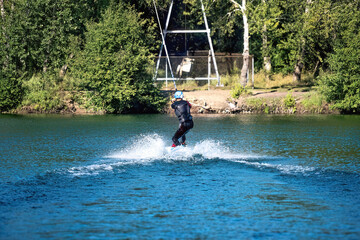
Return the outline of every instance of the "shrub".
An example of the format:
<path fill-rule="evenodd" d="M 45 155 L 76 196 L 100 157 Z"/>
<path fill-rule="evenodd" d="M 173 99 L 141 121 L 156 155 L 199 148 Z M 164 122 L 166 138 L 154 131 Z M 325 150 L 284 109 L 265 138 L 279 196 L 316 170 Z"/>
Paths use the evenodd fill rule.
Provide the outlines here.
<path fill-rule="evenodd" d="M 40 75 L 35 75 L 30 79 L 24 82 L 25 95 L 23 101 L 23 105 L 32 107 L 35 110 L 40 112 L 59 111 L 65 108 L 65 104 L 61 95 L 60 87 L 55 76 L 51 74 L 38 74 Z"/>
<path fill-rule="evenodd" d="M 262 98 L 247 98 L 246 100 L 246 104 L 251 107 L 258 109 L 260 109 L 262 106 L 264 102 L 264 99 Z"/>
<path fill-rule="evenodd" d="M 0 112 L 7 111 L 8 111 L 17 107 L 21 102 L 23 95 L 23 89 L 21 85 L 21 81 L 14 78 L 13 77 L 5 76 L 5 74 L 0 74 Z"/>
<path fill-rule="evenodd" d="M 333 74 L 322 77 L 319 82 L 320 88 L 321 93 L 325 95 L 327 102 L 334 102 L 333 107 L 337 108 L 343 112 L 355 112 L 360 113 L 360 73 L 358 77 L 354 76 L 347 76 L 340 73 L 336 74 Z"/>
<path fill-rule="evenodd" d="M 308 111 L 315 113 L 320 112 L 324 103 L 326 102 L 325 99 L 325 97 L 317 92 L 310 92 L 304 96 L 304 98 L 301 102 L 305 109 Z"/>
<path fill-rule="evenodd" d="M 221 77 L 221 82 L 224 86 L 225 87 L 231 87 L 231 88 L 238 85 L 239 79 L 239 74 L 230 74 L 232 75 L 227 74 L 227 75 Z"/>
<path fill-rule="evenodd" d="M 247 90 L 240 84 L 238 84 L 231 90 L 231 94 L 232 98 L 236 99 L 238 98 L 242 95 L 244 95 L 248 94 Z"/>
<path fill-rule="evenodd" d="M 296 103 L 295 99 L 292 95 L 292 92 L 288 92 L 288 93 L 284 99 L 284 103 L 285 107 L 290 108 L 294 108 Z"/>

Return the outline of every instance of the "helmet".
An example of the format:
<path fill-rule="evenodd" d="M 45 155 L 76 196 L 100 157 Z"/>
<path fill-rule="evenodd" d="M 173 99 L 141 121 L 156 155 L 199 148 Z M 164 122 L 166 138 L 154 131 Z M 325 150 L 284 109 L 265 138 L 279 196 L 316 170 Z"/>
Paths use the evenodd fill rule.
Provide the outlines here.
<path fill-rule="evenodd" d="M 182 91 L 177 91 L 176 93 L 175 91 L 174 98 L 176 99 L 180 99 L 184 98 L 184 95 Z"/>

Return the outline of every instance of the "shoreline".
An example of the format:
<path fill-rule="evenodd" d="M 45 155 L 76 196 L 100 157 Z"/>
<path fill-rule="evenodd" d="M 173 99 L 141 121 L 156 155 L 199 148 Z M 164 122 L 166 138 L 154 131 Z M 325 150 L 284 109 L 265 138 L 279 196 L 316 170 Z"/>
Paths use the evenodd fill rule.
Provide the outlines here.
<path fill-rule="evenodd" d="M 297 115 L 310 114 L 333 114 L 337 115 L 341 113 L 335 109 L 331 109 L 330 104 L 318 99 L 312 100 L 309 92 L 279 92 L 270 90 L 266 91 L 257 91 L 250 95 L 242 96 L 236 99 L 231 98 L 230 90 L 203 90 L 201 91 L 184 91 L 185 99 L 189 101 L 192 105 L 192 114 L 205 114 L 209 115 L 214 114 L 220 114 L 224 115 L 235 114 L 271 114 L 275 115 L 280 114 L 285 115 L 299 114 Z M 172 112 L 172 110 L 169 103 L 164 111 L 167 113 Z"/>
<path fill-rule="evenodd" d="M 323 101 L 317 100 L 316 104 L 310 101 L 311 96 L 309 92 L 303 92 L 299 91 L 291 92 L 280 92 L 272 90 L 262 91 L 256 91 L 250 95 L 242 96 L 237 99 L 231 98 L 230 90 L 206 90 L 188 91 L 184 90 L 185 100 L 189 101 L 192 105 L 191 113 L 195 115 L 238 115 L 257 114 L 280 115 L 295 115 L 318 114 L 325 114 L 340 115 L 340 111 L 331 108 L 329 104 Z M 14 114 L 19 115 L 36 114 L 81 115 L 109 115 L 103 111 L 96 111 L 89 109 L 82 108 L 79 104 L 74 103 L 67 105 L 63 110 L 43 111 L 36 110 L 30 106 L 25 106 L 20 109 L 2 113 L 0 114 Z M 172 114 L 173 110 L 170 106 L 170 99 L 160 114 Z M 166 97 L 170 98 L 170 91 L 163 91 Z M 128 114 L 146 114 L 144 113 L 125 113 Z"/>

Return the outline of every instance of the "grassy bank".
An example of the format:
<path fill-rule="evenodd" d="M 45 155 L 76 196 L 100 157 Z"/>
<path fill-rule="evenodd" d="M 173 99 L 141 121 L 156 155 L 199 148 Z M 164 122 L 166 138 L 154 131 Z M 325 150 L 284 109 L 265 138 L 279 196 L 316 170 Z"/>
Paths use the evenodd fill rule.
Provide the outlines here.
<path fill-rule="evenodd" d="M 232 103 L 234 107 L 228 111 L 232 113 L 252 113 L 275 114 L 330 114 L 338 113 L 338 111 L 331 108 L 330 104 L 326 102 L 323 96 L 315 91 L 307 92 L 296 92 L 291 91 L 281 94 L 276 94 L 278 92 L 266 93 L 266 97 L 256 96 L 241 97 L 237 99 L 233 99 Z"/>
<path fill-rule="evenodd" d="M 294 84 L 292 75 L 274 74 L 266 77 L 264 73 L 257 73 L 254 77 L 254 87 L 250 82 L 246 88 L 239 87 L 239 76 L 235 75 L 224 76 L 220 79 L 224 87 L 216 87 L 217 81 L 212 81 L 209 88 L 206 81 L 198 82 L 194 81 L 182 82 L 177 82 L 177 89 L 185 91 L 185 96 L 191 96 L 187 99 L 194 104 L 193 113 L 200 113 L 241 114 L 241 113 L 272 114 L 339 114 L 338 110 L 332 108 L 330 103 L 328 103 L 323 95 L 319 93 L 318 89 L 310 75 L 304 75 L 304 80 L 299 84 Z M 172 83 L 168 82 L 168 87 L 162 86 L 162 90 L 169 90 L 174 88 Z M 166 110 L 171 113 L 171 108 Z"/>
<path fill-rule="evenodd" d="M 221 80 L 224 87 L 216 87 L 217 81 L 212 81 L 209 88 L 207 81 L 177 81 L 177 89 L 185 91 L 186 98 L 193 103 L 193 113 L 218 113 L 223 114 L 234 113 L 289 114 L 314 114 L 337 113 L 319 92 L 310 77 L 305 76 L 305 80 L 301 84 L 293 84 L 291 75 L 285 76 L 279 74 L 275 74 L 270 77 L 266 77 L 262 72 L 255 75 L 254 88 L 250 84 L 244 89 L 239 88 L 239 75 L 234 75 L 224 76 Z M 88 92 L 79 90 L 78 83 L 74 79 L 69 77 L 61 78 L 50 76 L 39 75 L 33 77 L 29 80 L 24 82 L 24 86 L 26 93 L 21 105 L 11 113 L 50 113 L 73 114 L 105 114 L 104 109 L 95 106 L 92 101 L 91 96 Z M 170 99 L 172 90 L 174 89 L 173 83 L 169 80 L 167 88 L 165 82 L 157 83 L 158 87 L 162 90 L 164 98 Z M 172 112 L 168 105 L 164 108 L 164 112 Z M 237 94 L 233 94 L 240 90 Z"/>

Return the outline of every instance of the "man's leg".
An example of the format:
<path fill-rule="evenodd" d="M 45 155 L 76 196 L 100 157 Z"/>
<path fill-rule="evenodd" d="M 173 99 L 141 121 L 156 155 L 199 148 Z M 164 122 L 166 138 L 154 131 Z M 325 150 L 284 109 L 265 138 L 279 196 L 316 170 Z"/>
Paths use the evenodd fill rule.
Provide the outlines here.
<path fill-rule="evenodd" d="M 185 132 L 181 138 L 182 138 L 181 144 L 183 145 L 187 145 L 185 144 L 186 138 L 186 134 Z"/>
<path fill-rule="evenodd" d="M 184 126 L 185 132 L 183 136 L 182 137 L 182 143 L 180 144 L 186 145 L 185 140 L 186 142 L 186 135 L 190 130 L 191 129 L 194 127 L 194 122 L 192 121 L 188 122 L 185 122 L 183 126 Z"/>
<path fill-rule="evenodd" d="M 174 135 L 172 139 L 173 143 L 173 147 L 175 146 L 179 146 L 180 144 L 181 143 L 177 140 L 180 138 L 184 135 L 186 131 L 182 124 L 179 127 L 179 128 Z"/>
<path fill-rule="evenodd" d="M 186 145 L 185 140 L 186 142 L 186 135 L 190 130 L 191 129 L 193 128 L 193 121 L 189 121 L 191 122 L 184 122 L 186 123 L 182 124 L 182 128 L 183 127 L 185 132 L 184 133 L 182 136 L 182 140 L 181 144 Z"/>
<path fill-rule="evenodd" d="M 176 132 L 172 139 L 173 141 L 173 147 L 180 145 L 180 141 L 179 143 L 178 139 L 182 138 L 182 144 L 185 143 L 186 138 L 185 134 L 192 128 L 193 128 L 193 121 L 191 121 L 189 122 L 181 123 L 178 130 Z"/>

